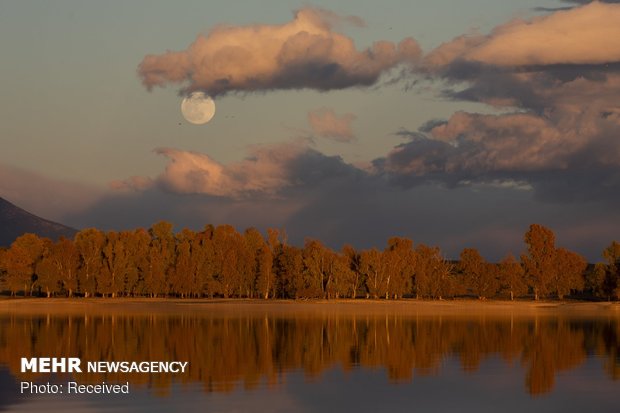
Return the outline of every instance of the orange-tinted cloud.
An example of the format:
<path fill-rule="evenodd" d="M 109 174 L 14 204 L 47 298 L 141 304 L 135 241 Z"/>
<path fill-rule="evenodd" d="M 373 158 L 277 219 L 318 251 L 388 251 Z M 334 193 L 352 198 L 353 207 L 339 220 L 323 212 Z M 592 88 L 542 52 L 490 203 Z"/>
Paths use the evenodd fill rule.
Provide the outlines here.
<path fill-rule="evenodd" d="M 139 75 L 147 88 L 177 84 L 184 86 L 186 91 L 201 90 L 213 96 L 233 92 L 246 92 L 282 89 L 303 89 L 328 90 L 375 84 L 381 75 L 400 64 L 412 62 L 419 58 L 421 52 L 417 43 L 409 37 L 396 44 L 386 41 L 377 41 L 369 49 L 357 50 L 352 39 L 333 30 L 337 24 L 344 23 L 363 24 L 359 18 L 349 17 L 340 17 L 329 11 L 313 8 L 304 8 L 296 12 L 293 21 L 279 25 L 218 26 L 205 35 L 201 35 L 184 51 L 145 56 L 138 69 Z"/>
<path fill-rule="evenodd" d="M 355 135 L 352 129 L 352 123 L 357 117 L 349 112 L 342 115 L 338 115 L 331 109 L 325 108 L 321 108 L 308 112 L 308 121 L 314 134 L 326 138 L 341 142 L 350 142 L 355 140 Z"/>
<path fill-rule="evenodd" d="M 620 5 L 594 2 L 584 6 L 567 10 L 561 10 L 549 15 L 535 18 L 531 20 L 515 20 L 499 26 L 486 36 L 462 36 L 442 45 L 429 55 L 427 61 L 433 64 L 444 64 L 457 59 L 504 67 L 509 66 L 524 66 L 574 64 L 601 64 L 620 61 Z"/>
<path fill-rule="evenodd" d="M 287 165 L 297 157 L 302 149 L 293 145 L 284 145 L 273 148 L 256 147 L 248 157 L 240 161 L 225 165 L 214 160 L 207 155 L 195 152 L 164 148 L 155 151 L 168 158 L 169 162 L 164 172 L 157 180 L 166 188 L 179 193 L 198 193 L 228 197 L 237 198 L 249 193 L 255 193 L 272 194 L 283 187 L 289 184 L 287 177 Z"/>

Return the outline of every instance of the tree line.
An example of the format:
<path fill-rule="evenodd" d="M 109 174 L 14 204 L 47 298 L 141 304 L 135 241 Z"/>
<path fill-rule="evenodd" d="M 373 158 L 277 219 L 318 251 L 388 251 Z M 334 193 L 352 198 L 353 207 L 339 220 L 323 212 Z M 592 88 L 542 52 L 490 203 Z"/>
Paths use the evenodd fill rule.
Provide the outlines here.
<path fill-rule="evenodd" d="M 510 254 L 497 263 L 487 262 L 475 248 L 465 248 L 456 262 L 445 259 L 439 248 L 420 244 L 415 246 L 409 238 L 391 237 L 383 251 L 375 248 L 359 251 L 347 244 L 340 251 L 334 251 L 315 239 L 307 239 L 303 247 L 290 246 L 283 231 L 269 229 L 265 238 L 253 227 L 240 234 L 231 225 L 209 226 L 198 232 L 185 229 L 175 235 L 172 224 L 162 221 L 147 229 L 105 232 L 93 228 L 82 230 L 72 239 L 62 238 L 56 242 L 30 234 L 21 235 L 8 249 L 0 249 L 0 276 L 4 290 L 12 295 L 25 295 L 101 297 L 163 297 L 196 298 L 205 297 L 283 299 L 318 298 L 374 298 L 397 299 L 405 297 L 438 299 L 470 296 L 482 299 L 528 297 L 561 299 L 571 294 L 583 294 L 609 300 L 617 300 L 620 294 L 620 243 L 613 241 L 603 252 L 604 261 L 592 266 L 579 254 L 556 246 L 554 231 L 540 225 L 531 225 L 525 235 L 526 252 L 518 259 Z"/>

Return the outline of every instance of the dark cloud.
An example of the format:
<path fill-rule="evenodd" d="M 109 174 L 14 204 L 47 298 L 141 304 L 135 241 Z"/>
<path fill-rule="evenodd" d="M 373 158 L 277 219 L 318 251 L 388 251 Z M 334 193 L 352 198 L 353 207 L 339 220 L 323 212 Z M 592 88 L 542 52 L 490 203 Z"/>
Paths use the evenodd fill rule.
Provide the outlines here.
<path fill-rule="evenodd" d="M 523 235 L 530 223 L 543 223 L 556 231 L 559 245 L 581 252 L 591 260 L 597 260 L 602 250 L 620 231 L 620 211 L 604 203 L 590 202 L 587 209 L 576 203 L 559 204 L 538 202 L 529 190 L 520 190 L 497 183 L 484 186 L 480 184 L 450 188 L 424 183 L 406 190 L 389 184 L 385 176 L 358 172 L 334 158 L 326 159 L 318 155 L 319 164 L 327 167 L 327 172 L 316 173 L 317 162 L 309 158 L 305 164 L 299 164 L 292 175 L 304 183 L 283 188 L 276 197 L 254 197 L 250 199 L 237 199 L 201 194 L 182 194 L 167 192 L 156 186 L 140 192 L 111 193 L 96 205 L 80 213 L 65 217 L 65 222 L 78 227 L 95 226 L 104 229 L 147 227 L 162 219 L 174 222 L 176 231 L 186 227 L 198 230 L 209 224 L 233 224 L 239 231 L 252 226 L 264 231 L 268 228 L 284 228 L 292 245 L 302 246 L 306 237 L 321 239 L 330 247 L 339 249 L 345 242 L 359 248 L 384 247 L 388 238 L 396 235 L 410 237 L 414 242 L 440 246 L 448 258 L 456 258 L 463 247 L 478 247 L 488 259 L 498 259 L 508 252 L 518 254 L 524 250 Z"/>
<path fill-rule="evenodd" d="M 395 148 L 384 159 L 376 160 L 375 167 L 386 174 L 393 182 L 406 188 L 430 182 L 440 183 L 449 187 L 464 186 L 474 183 L 501 183 L 522 188 L 529 185 L 538 199 L 556 202 L 574 202 L 601 201 L 620 205 L 620 142 L 618 138 L 618 123 L 600 117 L 588 125 L 591 135 L 584 136 L 584 132 L 574 129 L 583 126 L 580 116 L 573 122 L 559 127 L 557 122 L 567 122 L 566 114 L 560 115 L 560 121 L 549 119 L 533 114 L 520 113 L 497 115 L 483 115 L 458 112 L 447 123 L 438 123 L 427 134 L 420 131 L 410 133 L 411 139 Z"/>
<path fill-rule="evenodd" d="M 559 7 L 548 7 L 541 6 L 537 7 L 534 7 L 533 9 L 534 11 L 543 12 L 552 12 L 565 10 L 569 10 L 573 7 L 569 6 Z"/>

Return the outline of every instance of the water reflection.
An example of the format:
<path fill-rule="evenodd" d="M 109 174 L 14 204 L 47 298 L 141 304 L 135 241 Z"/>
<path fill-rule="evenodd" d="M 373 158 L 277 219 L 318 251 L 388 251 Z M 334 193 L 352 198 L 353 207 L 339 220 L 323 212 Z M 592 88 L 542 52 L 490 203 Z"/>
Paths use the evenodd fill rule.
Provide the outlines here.
<path fill-rule="evenodd" d="M 601 367 L 609 379 L 617 380 L 620 376 L 620 320 L 616 318 L 575 319 L 560 317 L 467 317 L 424 317 L 389 315 L 366 316 L 340 315 L 311 316 L 199 315 L 52 315 L 36 316 L 15 314 L 0 316 L 0 366 L 5 364 L 18 381 L 66 380 L 62 377 L 20 372 L 20 357 L 79 357 L 83 360 L 129 361 L 152 360 L 190 360 L 189 372 L 183 375 L 160 374 L 82 373 L 73 377 L 81 383 L 120 382 L 130 381 L 133 387 L 148 387 L 164 397 L 174 385 L 198 384 L 207 392 L 230 392 L 238 388 L 252 389 L 262 385 L 277 387 L 291 371 L 302 371 L 307 378 L 318 380 L 326 371 L 337 367 L 345 373 L 358 368 L 383 368 L 390 381 L 398 383 L 415 381 L 418 376 L 441 375 L 444 360 L 457 358 L 462 371 L 475 375 L 484 360 L 499 359 L 507 366 L 518 366 L 524 388 L 531 395 L 545 394 L 553 390 L 558 373 L 571 370 L 583 364 L 589 356 L 595 355 L 602 360 Z"/>

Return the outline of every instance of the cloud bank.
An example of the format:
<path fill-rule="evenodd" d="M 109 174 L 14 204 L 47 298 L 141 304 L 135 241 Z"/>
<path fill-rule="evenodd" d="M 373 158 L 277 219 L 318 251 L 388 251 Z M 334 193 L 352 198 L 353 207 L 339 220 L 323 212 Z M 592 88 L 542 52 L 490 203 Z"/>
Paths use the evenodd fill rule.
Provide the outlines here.
<path fill-rule="evenodd" d="M 375 160 L 375 167 L 389 175 L 393 181 L 408 187 L 428 182 L 438 182 L 451 186 L 487 183 L 528 183 L 539 198 L 552 201 L 578 201 L 599 200 L 616 204 L 620 201 L 620 74 L 620 5 L 595 2 L 582 6 L 525 21 L 516 20 L 497 27 L 488 35 L 460 36 L 430 52 L 424 58 L 422 73 L 431 79 L 444 81 L 443 96 L 449 99 L 483 103 L 502 110 L 503 114 L 456 113 L 446 120 L 429 122 L 417 131 L 399 131 L 400 135 L 409 136 L 409 141 L 392 150 L 385 158 Z"/>
<path fill-rule="evenodd" d="M 381 72 L 400 63 L 418 62 L 410 67 L 412 76 L 443 82 L 442 96 L 447 99 L 477 102 L 501 109 L 502 114 L 488 114 L 457 112 L 448 119 L 431 121 L 416 131 L 400 131 L 408 140 L 372 162 L 374 173 L 404 187 L 439 183 L 448 187 L 485 185 L 534 190 L 538 198 L 550 201 L 589 201 L 620 202 L 620 28 L 620 4 L 594 2 L 527 20 L 514 20 L 496 27 L 487 35 L 459 36 L 422 56 L 414 40 L 404 40 L 399 47 L 382 41 L 366 51 L 355 50 L 352 40 L 333 30 L 343 18 L 322 10 L 306 8 L 297 12 L 293 21 L 282 25 L 217 28 L 184 51 L 145 58 L 141 66 L 144 83 L 149 87 L 174 82 L 188 82 L 188 88 L 202 88 L 212 94 L 293 87 L 338 88 L 343 85 L 368 84 L 376 81 Z M 253 148 L 247 159 L 223 166 L 205 154 L 166 149 L 158 151 L 171 160 L 165 172 L 153 181 L 169 191 L 237 198 L 263 194 L 273 196 L 304 181 L 307 171 L 298 176 L 292 173 L 294 166 L 329 158 L 310 148 L 290 144 Z M 354 138 L 351 128 L 352 114 L 339 115 L 325 108 L 308 113 L 308 121 L 315 135 L 348 142 Z M 316 84 L 316 64 L 335 63 L 343 77 L 320 76 L 321 85 Z M 133 178 L 118 186 L 138 187 L 150 183 L 149 178 Z M 340 167 L 365 173 L 350 165 L 331 159 Z M 253 65 L 242 64 L 235 56 L 252 59 Z"/>
<path fill-rule="evenodd" d="M 337 25 L 344 23 L 362 25 L 360 18 L 338 16 L 332 12 L 315 8 L 304 8 L 296 12 L 292 21 L 279 25 L 221 26 L 215 28 L 206 35 L 200 35 L 186 50 L 145 56 L 138 68 L 138 73 L 145 87 L 149 88 L 171 84 L 181 84 L 186 92 L 201 90 L 212 96 L 235 92 L 251 92 L 284 89 L 311 89 L 325 91 L 360 86 L 370 86 L 377 82 L 380 76 L 399 65 L 417 60 L 422 52 L 414 39 L 407 38 L 396 44 L 386 41 L 377 41 L 368 49 L 358 51 L 352 39 L 334 30 Z"/>

